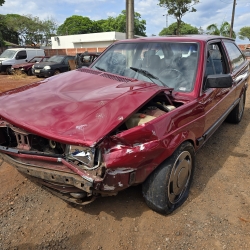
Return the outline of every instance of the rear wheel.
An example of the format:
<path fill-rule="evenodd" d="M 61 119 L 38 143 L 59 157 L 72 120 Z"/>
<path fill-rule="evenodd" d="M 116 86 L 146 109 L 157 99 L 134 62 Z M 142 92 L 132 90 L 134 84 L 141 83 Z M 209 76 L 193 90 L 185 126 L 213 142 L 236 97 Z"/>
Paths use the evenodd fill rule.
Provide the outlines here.
<path fill-rule="evenodd" d="M 164 214 L 168 214 L 172 212 L 177 208 L 184 203 L 188 196 L 193 174 L 195 162 L 195 155 L 193 145 L 189 142 L 184 142 L 173 154 L 173 155 L 163 162 L 147 179 L 142 185 L 142 189 L 143 195 L 148 206 L 153 210 L 160 213 Z"/>
<path fill-rule="evenodd" d="M 240 98 L 240 99 L 239 103 L 235 106 L 233 110 L 231 111 L 226 120 L 231 123 L 233 123 L 238 124 L 242 119 L 244 111 L 245 105 L 246 93 L 245 89 Z"/>

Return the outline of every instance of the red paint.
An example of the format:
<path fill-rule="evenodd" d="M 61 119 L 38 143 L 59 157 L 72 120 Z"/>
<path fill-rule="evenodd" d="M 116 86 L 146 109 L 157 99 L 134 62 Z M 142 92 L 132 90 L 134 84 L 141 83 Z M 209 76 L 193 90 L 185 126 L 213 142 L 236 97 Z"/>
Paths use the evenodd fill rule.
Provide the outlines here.
<path fill-rule="evenodd" d="M 198 68 L 195 79 L 194 87 L 191 92 L 178 92 L 170 88 L 160 87 L 155 84 L 91 69 L 72 71 L 55 76 L 38 83 L 4 93 L 0 97 L 0 114 L 3 119 L 16 126 L 43 137 L 68 144 L 91 146 L 99 147 L 102 153 L 102 161 L 106 171 L 101 179 L 98 175 L 94 177 L 84 170 L 62 159 L 62 164 L 78 175 L 94 179 L 94 189 L 113 193 L 126 188 L 130 185 L 143 182 L 154 169 L 167 158 L 173 154 L 177 147 L 185 141 L 191 141 L 196 151 L 202 146 L 198 141 L 223 115 L 247 87 L 247 78 L 238 84 L 234 83 L 231 88 L 217 89 L 211 88 L 204 91 L 203 89 L 205 70 L 207 59 L 207 45 L 210 40 L 215 39 L 219 41 L 221 37 L 203 36 L 184 36 L 182 37 L 162 37 L 144 38 L 133 40 L 133 42 L 163 42 L 167 41 L 194 42 L 199 43 L 198 60 Z M 176 109 L 162 115 L 144 124 L 116 133 L 112 133 L 117 129 L 135 112 L 141 108 L 154 97 L 165 92 L 167 103 L 176 106 Z M 245 62 L 236 73 L 229 72 L 234 80 L 247 69 L 249 63 Z M 15 156 L 51 162 L 57 160 L 47 157 L 20 155 Z M 99 61 L 109 49 L 107 49 L 94 63 Z M 130 40 L 126 40 L 115 44 L 132 42 Z"/>

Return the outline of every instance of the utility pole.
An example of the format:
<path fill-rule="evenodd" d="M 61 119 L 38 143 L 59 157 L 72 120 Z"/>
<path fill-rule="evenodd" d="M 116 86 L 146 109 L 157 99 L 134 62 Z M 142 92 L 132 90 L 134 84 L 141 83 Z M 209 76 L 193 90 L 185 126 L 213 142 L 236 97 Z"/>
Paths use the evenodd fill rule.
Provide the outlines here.
<path fill-rule="evenodd" d="M 168 28 L 168 14 L 165 14 L 162 16 L 166 16 L 166 28 Z"/>
<path fill-rule="evenodd" d="M 133 39 L 134 37 L 134 0 L 126 0 L 126 39 Z"/>
<path fill-rule="evenodd" d="M 233 30 L 234 20 L 235 12 L 236 0 L 234 0 L 232 14 L 231 22 L 230 31 L 230 38 L 232 38 L 233 34 Z"/>

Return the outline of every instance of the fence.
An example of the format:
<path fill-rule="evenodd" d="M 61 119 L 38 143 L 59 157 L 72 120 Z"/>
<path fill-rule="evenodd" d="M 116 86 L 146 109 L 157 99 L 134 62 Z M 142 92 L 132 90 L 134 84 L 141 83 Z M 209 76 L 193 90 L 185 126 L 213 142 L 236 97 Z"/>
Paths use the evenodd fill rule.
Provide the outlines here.
<path fill-rule="evenodd" d="M 78 53 L 82 53 L 86 51 L 91 52 L 102 52 L 107 48 L 101 47 L 103 48 L 79 48 L 57 49 L 44 49 L 47 56 L 60 55 L 71 55 L 75 56 Z"/>

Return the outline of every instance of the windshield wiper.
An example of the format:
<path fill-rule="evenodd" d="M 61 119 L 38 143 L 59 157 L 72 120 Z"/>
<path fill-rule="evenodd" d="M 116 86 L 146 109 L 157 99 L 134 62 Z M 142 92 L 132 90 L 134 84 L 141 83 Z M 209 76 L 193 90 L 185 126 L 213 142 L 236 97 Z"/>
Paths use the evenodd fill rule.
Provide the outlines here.
<path fill-rule="evenodd" d="M 97 66 L 95 66 L 95 68 L 101 71 L 106 72 L 106 70 Z"/>
<path fill-rule="evenodd" d="M 157 77 L 148 71 L 143 69 L 132 67 L 129 68 L 133 70 L 135 70 L 133 71 L 140 73 L 138 74 L 142 74 L 142 75 L 147 77 L 148 78 L 154 83 L 156 83 L 151 79 L 155 79 L 159 81 L 160 81 L 160 84 L 161 82 L 163 86 L 166 86 L 164 82 L 163 82 Z"/>

